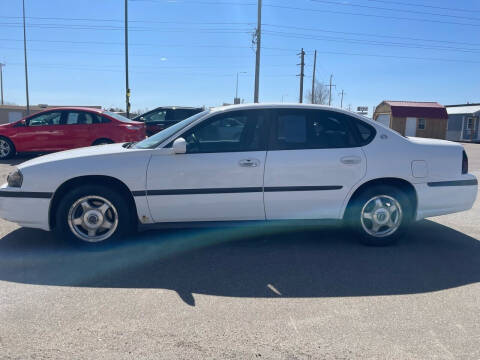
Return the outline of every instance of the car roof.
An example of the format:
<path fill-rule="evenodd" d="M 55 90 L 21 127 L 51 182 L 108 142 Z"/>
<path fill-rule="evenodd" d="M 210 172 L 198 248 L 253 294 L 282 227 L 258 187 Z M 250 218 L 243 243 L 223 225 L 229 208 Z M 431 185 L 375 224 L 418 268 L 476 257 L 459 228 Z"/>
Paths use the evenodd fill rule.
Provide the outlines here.
<path fill-rule="evenodd" d="M 295 103 L 254 103 L 249 104 L 241 104 L 222 106 L 210 108 L 211 112 L 219 112 L 233 110 L 239 110 L 262 109 L 308 109 L 327 110 L 339 112 L 351 115 L 357 117 L 364 118 L 364 117 L 350 111 L 333 107 L 327 105 Z"/>
<path fill-rule="evenodd" d="M 47 111 L 70 110 L 85 111 L 100 113 L 102 113 L 105 111 L 102 109 L 86 107 L 80 107 L 66 106 L 64 107 L 54 107 L 45 109 L 34 114 L 31 115 L 35 115 Z"/>
<path fill-rule="evenodd" d="M 165 109 L 169 109 L 174 110 L 178 109 L 195 110 L 201 110 L 204 108 L 200 107 L 196 107 L 180 106 L 161 106 L 154 109 L 152 110 Z"/>

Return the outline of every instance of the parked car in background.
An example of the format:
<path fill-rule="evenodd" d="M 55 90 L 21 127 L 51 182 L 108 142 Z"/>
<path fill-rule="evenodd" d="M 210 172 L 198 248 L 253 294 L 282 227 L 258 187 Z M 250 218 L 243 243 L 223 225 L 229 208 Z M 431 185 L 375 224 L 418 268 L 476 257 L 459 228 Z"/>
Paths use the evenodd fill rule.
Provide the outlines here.
<path fill-rule="evenodd" d="M 191 107 L 182 107 L 173 106 L 169 107 L 159 107 L 155 109 L 134 118 L 133 121 L 140 121 L 146 123 L 146 128 L 147 136 L 150 136 L 173 125 L 178 122 L 203 111 L 203 108 Z"/>
<path fill-rule="evenodd" d="M 55 231 L 61 237 L 83 242 L 100 242 L 118 237 L 137 228 L 138 224 L 228 221 L 259 221 L 336 219 L 344 221 L 356 231 L 362 241 L 374 245 L 386 245 L 392 243 L 416 220 L 470 209 L 475 201 L 478 185 L 476 177 L 468 172 L 468 160 L 462 145 L 442 140 L 403 137 L 398 133 L 364 117 L 342 110 L 316 105 L 256 104 L 224 107 L 204 111 L 136 144 L 111 144 L 98 149 L 86 148 L 48 155 L 25 162 L 9 175 L 8 182 L 0 190 L 0 217 L 25 226 Z"/>
<path fill-rule="evenodd" d="M 30 153 L 52 152 L 88 146 L 122 142 L 133 142 L 143 140 L 146 136 L 145 124 L 141 122 L 136 122 L 114 113 L 98 109 L 75 107 L 49 109 L 35 114 L 13 123 L 0 125 L 0 159 L 7 159 L 18 153 Z"/>

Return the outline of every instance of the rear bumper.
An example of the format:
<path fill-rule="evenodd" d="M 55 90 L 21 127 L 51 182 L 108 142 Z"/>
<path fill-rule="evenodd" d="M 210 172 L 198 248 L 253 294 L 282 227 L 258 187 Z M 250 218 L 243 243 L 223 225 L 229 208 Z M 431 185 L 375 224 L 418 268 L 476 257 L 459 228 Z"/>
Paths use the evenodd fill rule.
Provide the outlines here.
<path fill-rule="evenodd" d="M 22 226 L 33 228 L 37 228 L 49 231 L 49 208 L 51 199 L 43 193 L 27 193 L 17 190 L 12 190 L 7 187 L 2 187 L 0 190 L 0 218 L 16 223 Z"/>
<path fill-rule="evenodd" d="M 467 210 L 471 209 L 476 199 L 478 191 L 478 182 L 475 176 L 471 174 L 467 174 L 455 180 L 431 182 L 420 184 L 414 184 L 417 194 L 418 202 L 416 219 L 418 220 L 429 217 L 443 215 Z"/>

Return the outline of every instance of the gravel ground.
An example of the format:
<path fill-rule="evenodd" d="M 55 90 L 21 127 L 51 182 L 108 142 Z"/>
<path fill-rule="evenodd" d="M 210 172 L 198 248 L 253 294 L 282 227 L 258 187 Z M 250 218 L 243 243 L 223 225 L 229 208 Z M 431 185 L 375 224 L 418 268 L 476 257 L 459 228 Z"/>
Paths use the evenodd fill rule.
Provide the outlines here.
<path fill-rule="evenodd" d="M 420 221 L 403 241 L 394 247 L 370 248 L 358 245 L 351 235 L 337 228 L 313 229 L 222 229 L 150 231 L 111 247 L 96 251 L 72 248 L 43 231 L 27 229 L 0 220 L 0 359 L 86 358 L 91 359 L 201 359 L 205 358 L 278 359 L 480 359 L 480 200 L 471 211 Z M 480 177 L 480 145 L 466 144 L 471 171 Z M 22 159 L 0 163 L 0 176 L 4 176 Z"/>

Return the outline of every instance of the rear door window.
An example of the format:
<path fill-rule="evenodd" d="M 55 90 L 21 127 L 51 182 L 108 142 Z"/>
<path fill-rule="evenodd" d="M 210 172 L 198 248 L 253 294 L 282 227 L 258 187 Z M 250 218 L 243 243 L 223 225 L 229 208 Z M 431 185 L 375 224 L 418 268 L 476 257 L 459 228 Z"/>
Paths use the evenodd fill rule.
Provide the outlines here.
<path fill-rule="evenodd" d="M 349 119 L 344 117 L 343 114 L 331 111 L 302 109 L 282 109 L 275 112 L 274 121 L 273 134 L 270 149 L 275 150 L 316 149 L 339 148 L 345 148 L 357 146 L 356 140 L 350 124 Z"/>

